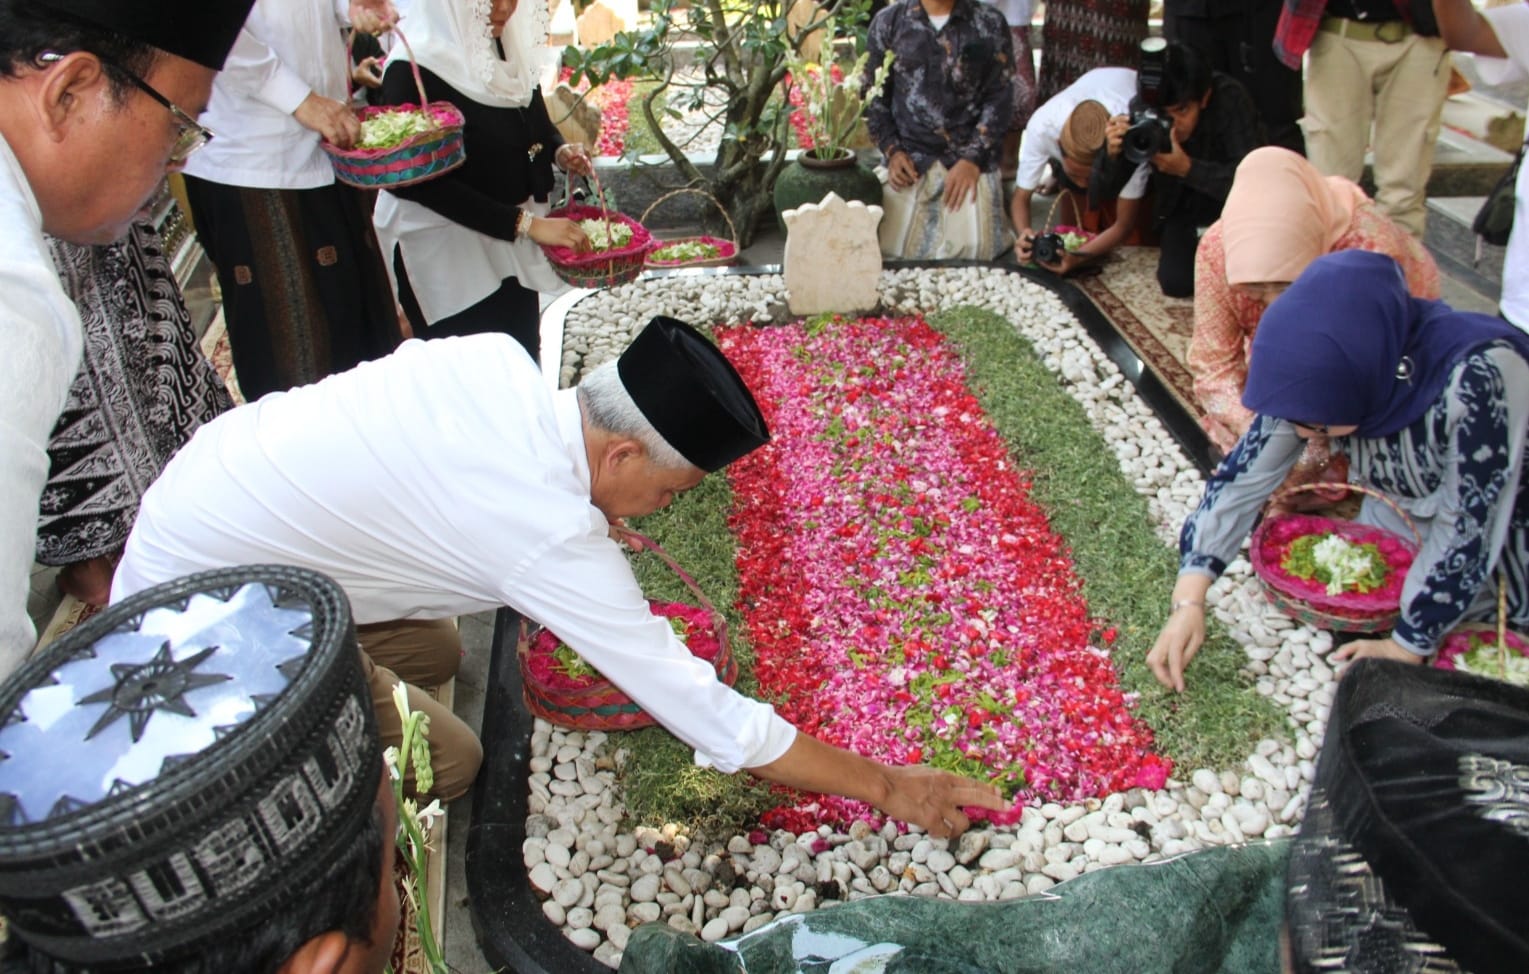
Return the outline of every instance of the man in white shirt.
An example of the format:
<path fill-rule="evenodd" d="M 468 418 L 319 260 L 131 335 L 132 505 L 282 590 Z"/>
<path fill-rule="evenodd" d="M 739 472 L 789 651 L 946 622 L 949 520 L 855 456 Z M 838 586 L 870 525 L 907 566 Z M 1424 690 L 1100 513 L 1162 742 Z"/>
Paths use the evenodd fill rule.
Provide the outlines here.
<path fill-rule="evenodd" d="M 1040 230 L 1047 233 L 1055 224 L 1083 226 L 1094 156 L 1105 145 L 1105 127 L 1110 117 L 1126 113 L 1137 89 L 1137 71 L 1120 67 L 1094 68 L 1037 109 L 1028 121 L 1020 145 L 1015 187 L 1010 203 L 1010 215 L 1016 231 L 1016 256 L 1022 263 L 1033 258 L 1032 199 L 1037 192 L 1063 194 L 1056 207 L 1055 219 Z M 1115 201 L 1112 221 L 1082 250 L 1063 255 L 1060 260 L 1047 263 L 1048 269 L 1065 274 L 1124 243 L 1136 228 L 1142 200 L 1148 189 L 1150 169 L 1145 163 L 1134 172 Z"/>
<path fill-rule="evenodd" d="M 0 332 L 5 338 L 0 361 L 0 675 L 10 673 L 32 648 L 36 634 L 26 610 L 29 570 L 33 562 L 39 496 L 48 475 L 46 445 L 82 356 L 82 329 L 78 314 L 63 290 L 42 234 L 81 244 L 108 243 L 123 236 L 157 192 L 167 172 L 177 170 L 207 136 L 194 120 L 206 104 L 214 74 L 224 60 L 251 0 L 0 0 Z"/>
<path fill-rule="evenodd" d="M 389 667 L 453 668 L 460 646 L 449 626 L 429 622 L 506 605 L 545 625 L 695 751 L 697 762 L 813 791 L 845 794 L 944 836 L 967 826 L 959 806 L 1003 807 L 995 788 L 931 768 L 885 766 L 798 733 L 768 706 L 735 693 L 677 640 L 666 621 L 652 615 L 620 548 L 609 536 L 610 522 L 653 512 L 769 437 L 753 397 L 716 347 L 684 323 L 656 317 L 616 362 L 593 371 L 578 388 L 550 393 L 531 359 L 513 339 L 499 334 L 406 343 L 391 356 L 225 414 L 200 429 L 148 492 L 116 578 L 113 601 L 169 578 L 224 565 L 279 562 L 316 570 L 337 580 L 351 600 L 370 674 L 383 743 L 399 742 Z M 420 693 L 413 696 L 431 715 L 432 758 L 449 770 L 434 792 L 445 799 L 467 788 L 481 756 L 470 729 Z M 410 654 L 377 644 L 395 639 L 398 619 L 413 622 Z"/>
<path fill-rule="evenodd" d="M 1450 49 L 1477 54 L 1476 67 L 1483 80 L 1492 84 L 1529 80 L 1529 5 L 1514 2 L 1477 12 L 1468 0 L 1435 0 L 1433 5 L 1442 39 Z M 1529 167 L 1520 165 L 1517 172 L 1513 224 L 1505 255 L 1499 309 L 1503 318 L 1529 332 Z"/>
<path fill-rule="evenodd" d="M 217 268 L 235 370 L 245 399 L 312 382 L 393 350 L 400 337 L 394 293 L 372 229 L 370 205 L 362 191 L 336 182 L 332 163 L 321 147 L 321 139 L 349 148 L 359 136 L 360 122 L 346 103 L 349 62 L 341 33 L 350 17 L 346 0 L 257 0 L 217 80 L 203 122 L 220 137 L 186 165 L 186 190 L 198 239 Z"/>

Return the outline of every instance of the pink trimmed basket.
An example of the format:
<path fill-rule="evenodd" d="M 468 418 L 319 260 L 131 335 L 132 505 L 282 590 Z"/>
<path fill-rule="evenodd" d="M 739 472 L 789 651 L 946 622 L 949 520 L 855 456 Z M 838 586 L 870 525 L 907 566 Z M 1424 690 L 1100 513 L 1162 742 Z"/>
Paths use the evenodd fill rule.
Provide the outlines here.
<path fill-rule="evenodd" d="M 563 246 L 543 246 L 544 251 L 555 273 L 570 286 L 585 288 L 609 287 L 631 281 L 643 271 L 646 256 L 653 246 L 653 237 L 640 222 L 608 208 L 598 179 L 591 178 L 600 206 L 592 207 L 568 202 L 548 213 L 548 217 L 575 220 L 602 219 L 608 225 L 614 222 L 622 223 L 632 228 L 632 237 L 623 248 L 600 251 L 577 251 Z"/>
<path fill-rule="evenodd" d="M 531 713 L 557 725 L 580 730 L 629 730 L 656 725 L 656 720 L 605 677 L 597 674 L 572 679 L 560 671 L 553 654 L 562 641 L 548 629 L 523 624 L 517 644 L 525 704 Z M 730 647 L 725 617 L 709 602 L 691 577 L 657 543 L 628 528 L 614 528 L 636 548 L 652 550 L 671 567 L 698 598 L 701 609 L 679 603 L 648 602 L 656 615 L 686 619 L 688 634 L 686 645 L 694 655 L 713 664 L 720 680 L 731 687 L 737 679 L 739 668 Z"/>
<path fill-rule="evenodd" d="M 703 190 L 693 187 L 684 187 L 659 196 L 642 214 L 640 221 L 645 224 L 656 207 L 669 199 L 686 194 L 697 194 L 709 200 L 722 215 L 731 235 L 727 240 L 706 235 L 685 237 L 669 240 L 654 238 L 653 247 L 645 257 L 645 267 L 652 270 L 724 266 L 734 263 L 739 250 L 736 229 L 727 211 L 714 196 Z M 664 247 L 686 243 L 694 243 L 714 246 L 719 252 L 715 257 L 684 260 L 661 260 L 657 255 Z"/>
<path fill-rule="evenodd" d="M 408 42 L 396 25 L 393 31 L 409 52 L 411 68 L 419 95 L 419 105 L 369 106 L 358 110 L 357 115 L 363 121 L 390 112 L 425 112 L 435 125 L 430 130 L 418 133 L 393 146 L 373 148 L 342 148 L 324 140 L 321 146 L 332 162 L 338 181 L 362 189 L 383 189 L 408 186 L 432 179 L 461 165 L 465 160 L 465 148 L 462 131 L 465 119 L 456 106 L 446 101 L 427 102 L 421 75 Z M 347 91 L 353 90 L 352 82 L 347 82 Z M 347 67 L 350 59 L 350 51 L 347 45 Z"/>
<path fill-rule="evenodd" d="M 1410 518 L 1389 498 L 1377 490 L 1350 483 L 1346 488 L 1380 499 L 1398 513 L 1415 534 L 1413 543 L 1382 529 L 1349 521 L 1307 514 L 1278 514 L 1265 517 L 1255 530 L 1250 543 L 1250 562 L 1270 602 L 1297 620 L 1321 628 L 1367 633 L 1390 630 L 1399 616 L 1401 587 L 1422 540 Z M 1305 535 L 1334 533 L 1353 543 L 1375 543 L 1385 558 L 1389 569 L 1385 583 L 1369 593 L 1345 592 L 1330 597 L 1321 581 L 1292 577 L 1281 566 L 1292 543 Z M 1280 499 L 1296 492 L 1332 489 L 1330 484 L 1301 484 L 1281 492 Z"/>

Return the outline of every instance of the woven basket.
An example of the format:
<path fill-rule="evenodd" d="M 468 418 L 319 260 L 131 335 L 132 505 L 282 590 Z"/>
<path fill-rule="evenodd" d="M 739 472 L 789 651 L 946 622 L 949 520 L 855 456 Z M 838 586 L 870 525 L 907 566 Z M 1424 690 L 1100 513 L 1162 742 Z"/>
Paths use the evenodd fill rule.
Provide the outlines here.
<path fill-rule="evenodd" d="M 421 75 L 406 38 L 396 26 L 392 30 L 409 52 L 411 68 L 419 95 L 419 105 L 369 106 L 357 111 L 361 121 L 390 112 L 423 110 L 435 124 L 432 129 L 416 134 L 393 146 L 382 148 L 342 148 L 324 140 L 321 146 L 332 162 L 338 180 L 348 185 L 364 189 L 383 189 L 408 186 L 434 178 L 459 166 L 466 160 L 462 129 L 465 121 L 461 112 L 451 103 L 444 101 L 427 102 Z M 348 81 L 346 90 L 353 91 L 353 83 Z M 347 65 L 351 57 L 347 46 Z"/>
<path fill-rule="evenodd" d="M 730 236 L 726 240 L 706 235 L 683 237 L 675 239 L 655 239 L 645 259 L 645 268 L 655 270 L 702 267 L 727 266 L 736 260 L 739 249 L 736 228 L 726 210 L 714 196 L 700 188 L 682 187 L 657 198 L 642 214 L 639 221 L 645 225 L 654 209 L 666 201 L 678 196 L 690 194 L 700 195 L 712 203 L 721 214 L 728 228 Z M 683 243 L 695 243 L 711 245 L 719 250 L 718 256 L 711 258 L 684 260 L 659 260 L 654 255 L 664 247 Z"/>
<path fill-rule="evenodd" d="M 1321 628 L 1364 633 L 1382 632 L 1391 629 L 1399 615 L 1399 587 L 1422 541 L 1413 522 L 1392 500 L 1377 490 L 1349 483 L 1346 488 L 1378 498 L 1398 513 L 1415 535 L 1412 543 L 1385 530 L 1349 521 L 1302 514 L 1267 515 L 1254 532 L 1250 544 L 1250 561 L 1269 601 L 1296 620 Z M 1405 555 L 1404 563 L 1391 563 L 1387 584 L 1375 592 L 1328 595 L 1319 581 L 1292 578 L 1280 567 L 1287 549 L 1296 538 L 1317 532 L 1333 532 L 1351 542 L 1401 546 Z M 1277 500 L 1298 492 L 1331 489 L 1331 484 L 1300 484 L 1281 492 Z M 1299 526 L 1298 534 L 1288 533 Z"/>
<path fill-rule="evenodd" d="M 575 688 L 555 686 L 538 676 L 530 662 L 534 656 L 551 654 L 560 641 L 551 632 L 523 624 L 518 641 L 518 652 L 525 704 L 532 714 L 560 726 L 581 730 L 631 730 L 655 725 L 657 721 L 607 679 L 597 674 Z M 720 680 L 730 686 L 737 680 L 738 666 L 730 645 L 725 618 L 706 598 L 694 581 L 657 543 L 630 529 L 618 528 L 615 532 L 626 538 L 634 547 L 650 549 L 668 564 L 696 596 L 701 606 L 710 616 L 717 647 L 712 663 Z M 658 610 L 661 604 L 649 599 L 649 605 Z"/>
<path fill-rule="evenodd" d="M 548 217 L 575 220 L 601 219 L 607 223 L 620 222 L 632 228 L 632 237 L 628 244 L 620 249 L 595 252 L 582 252 L 559 246 L 542 247 L 554 271 L 562 280 L 574 287 L 585 288 L 609 287 L 631 281 L 643 271 L 645 257 L 654 244 L 651 235 L 639 221 L 610 210 L 606 205 L 603 189 L 598 180 L 591 178 L 600 206 L 592 207 L 567 202 L 548 213 Z"/>
<path fill-rule="evenodd" d="M 1477 622 L 1464 623 L 1449 632 L 1434 655 L 1433 664 L 1436 668 L 1452 670 L 1457 669 L 1456 661 L 1470 650 L 1473 640 L 1495 648 L 1498 669 L 1495 673 L 1489 663 L 1485 669 L 1472 670 L 1479 675 L 1499 678 L 1511 682 L 1508 659 L 1513 654 L 1529 658 L 1529 638 L 1507 627 L 1507 587 L 1505 571 L 1498 568 L 1497 618 L 1495 625 Z"/>

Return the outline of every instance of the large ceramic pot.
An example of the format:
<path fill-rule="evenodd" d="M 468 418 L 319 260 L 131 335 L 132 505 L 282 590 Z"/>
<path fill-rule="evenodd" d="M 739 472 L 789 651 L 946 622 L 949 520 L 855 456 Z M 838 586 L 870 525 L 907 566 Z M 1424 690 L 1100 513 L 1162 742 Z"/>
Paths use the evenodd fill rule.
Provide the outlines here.
<path fill-rule="evenodd" d="M 870 205 L 880 205 L 882 198 L 882 184 L 873 170 L 858 163 L 856 156 L 848 150 L 833 158 L 820 159 L 809 150 L 800 154 L 797 159 L 783 169 L 777 179 L 773 191 L 773 203 L 781 230 L 786 229 L 780 214 L 807 203 L 819 203 L 830 191 L 847 201 L 858 200 Z"/>

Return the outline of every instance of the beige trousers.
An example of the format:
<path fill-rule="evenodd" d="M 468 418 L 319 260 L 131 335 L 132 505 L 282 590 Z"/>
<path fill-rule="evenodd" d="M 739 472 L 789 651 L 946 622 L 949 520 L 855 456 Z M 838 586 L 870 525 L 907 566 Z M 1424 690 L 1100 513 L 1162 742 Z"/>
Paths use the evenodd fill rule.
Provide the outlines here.
<path fill-rule="evenodd" d="M 483 759 L 482 746 L 473 730 L 420 687 L 436 687 L 455 677 L 463 648 L 453 619 L 423 621 L 398 621 L 357 626 L 364 672 L 368 680 L 383 746 L 398 746 L 402 739 L 402 719 L 392 698 L 393 687 L 401 682 L 407 685 L 410 709 L 429 714 L 429 738 L 434 784 L 427 796 L 446 802 L 460 796 L 471 786 Z M 406 780 L 412 786 L 412 772 Z"/>
<path fill-rule="evenodd" d="M 1389 217 L 1420 240 L 1424 233 L 1426 191 L 1451 71 L 1451 60 L 1441 38 L 1409 34 L 1394 42 L 1346 37 L 1319 30 L 1309 53 L 1304 91 L 1306 112 L 1303 120 L 1308 158 L 1321 172 L 1360 181 L 1367 146 L 1372 147 L 1377 204 Z"/>

